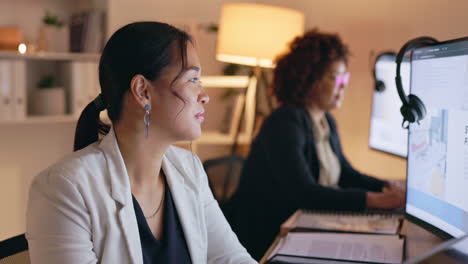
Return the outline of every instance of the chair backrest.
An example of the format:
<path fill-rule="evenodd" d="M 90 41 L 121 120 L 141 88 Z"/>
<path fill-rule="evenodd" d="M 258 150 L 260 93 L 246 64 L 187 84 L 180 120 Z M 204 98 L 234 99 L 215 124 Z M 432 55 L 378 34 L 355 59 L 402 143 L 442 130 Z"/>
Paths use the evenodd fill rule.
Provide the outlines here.
<path fill-rule="evenodd" d="M 210 187 L 216 199 L 221 206 L 229 201 L 237 189 L 239 182 L 242 169 L 244 161 L 244 158 L 238 155 L 231 155 L 222 157 L 205 161 L 203 165 L 208 177 Z"/>
<path fill-rule="evenodd" d="M 30 261 L 28 249 L 28 244 L 24 234 L 23 234 L 10 238 L 0 242 L 0 264 L 27 264 L 31 263 Z"/>

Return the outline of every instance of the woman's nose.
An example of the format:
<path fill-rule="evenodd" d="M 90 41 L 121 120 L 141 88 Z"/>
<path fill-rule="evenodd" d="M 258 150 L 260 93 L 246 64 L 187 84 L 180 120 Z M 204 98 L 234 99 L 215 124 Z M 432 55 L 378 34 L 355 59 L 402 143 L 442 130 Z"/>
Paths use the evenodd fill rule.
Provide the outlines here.
<path fill-rule="evenodd" d="M 205 91 L 203 89 L 199 96 L 199 102 L 201 102 L 203 104 L 207 104 L 209 101 L 209 97 Z"/>

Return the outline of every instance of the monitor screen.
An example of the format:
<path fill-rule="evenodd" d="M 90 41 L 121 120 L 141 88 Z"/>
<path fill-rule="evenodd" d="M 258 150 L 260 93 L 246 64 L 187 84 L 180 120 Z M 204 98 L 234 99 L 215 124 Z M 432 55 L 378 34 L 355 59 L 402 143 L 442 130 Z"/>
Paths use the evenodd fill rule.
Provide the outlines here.
<path fill-rule="evenodd" d="M 468 85 L 468 38 L 441 43 L 433 46 L 413 50 L 411 61 L 411 92 L 419 97 L 425 104 L 427 111 L 426 117 L 418 124 L 414 123 L 409 126 L 406 214 L 410 219 L 433 231 L 437 234 L 458 237 L 468 232 Z"/>
<path fill-rule="evenodd" d="M 386 88 L 380 91 L 374 89 L 373 97 L 370 124 L 370 129 L 369 146 L 374 149 L 389 153 L 403 157 L 407 157 L 407 149 L 408 131 L 402 128 L 402 117 L 399 110 L 402 104 L 399 98 L 395 84 L 396 66 L 395 60 L 397 55 L 388 54 L 379 56 L 375 64 L 375 75 L 376 79 L 382 81 Z M 409 93 L 409 84 L 410 68 L 409 61 L 402 62 L 401 71 L 403 85 L 405 92 Z"/>

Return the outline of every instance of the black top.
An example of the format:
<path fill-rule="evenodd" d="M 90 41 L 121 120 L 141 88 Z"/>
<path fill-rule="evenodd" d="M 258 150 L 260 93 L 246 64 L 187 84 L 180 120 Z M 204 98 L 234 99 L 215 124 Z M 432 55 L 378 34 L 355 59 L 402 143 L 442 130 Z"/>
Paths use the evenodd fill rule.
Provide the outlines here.
<path fill-rule="evenodd" d="M 132 195 L 138 226 L 140 237 L 144 264 L 165 263 L 181 264 L 192 263 L 190 257 L 183 230 L 181 226 L 177 212 L 168 186 L 166 183 L 165 202 L 165 213 L 163 221 L 163 239 L 159 240 L 155 238 L 150 229 L 145 218 L 141 208 L 134 196 Z"/>
<path fill-rule="evenodd" d="M 233 217 L 229 219 L 240 240 L 254 258 L 259 259 L 277 234 L 282 223 L 299 208 L 333 210 L 350 210 L 355 211 L 364 210 L 366 205 L 366 191 L 381 191 L 384 182 L 360 173 L 354 169 L 343 155 L 335 122 L 331 115 L 327 113 L 326 117 L 330 128 L 330 144 L 341 165 L 341 172 L 339 182 L 339 189 L 318 185 L 319 169 L 319 164 L 312 127 L 313 123 L 307 110 L 302 107 L 284 105 L 275 110 L 264 122 L 258 135 L 252 144 L 250 153 L 244 165 L 239 187 L 232 202 L 234 207 Z"/>

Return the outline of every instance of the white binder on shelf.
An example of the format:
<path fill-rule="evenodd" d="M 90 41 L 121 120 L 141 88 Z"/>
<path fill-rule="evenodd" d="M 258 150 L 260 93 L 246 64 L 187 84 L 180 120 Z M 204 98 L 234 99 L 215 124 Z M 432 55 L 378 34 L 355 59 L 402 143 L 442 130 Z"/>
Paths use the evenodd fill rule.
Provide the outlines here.
<path fill-rule="evenodd" d="M 96 98 L 97 96 L 101 91 L 99 82 L 98 67 L 98 63 L 96 62 L 88 62 L 88 66 L 87 68 L 89 76 L 89 89 L 87 89 L 88 97 L 88 102 L 90 102 Z"/>
<path fill-rule="evenodd" d="M 84 70 L 85 66 L 84 62 L 73 62 L 73 61 L 68 64 L 67 80 L 68 82 L 68 100 L 69 112 L 73 115 L 78 115 L 85 106 L 85 96 L 83 92 L 85 85 L 85 75 L 86 75 Z"/>
<path fill-rule="evenodd" d="M 13 70 L 13 102 L 12 107 L 13 105 L 14 120 L 22 120 L 26 119 L 27 108 L 26 99 L 26 89 L 27 91 L 26 82 L 26 62 L 23 60 L 14 60 L 12 64 Z"/>
<path fill-rule="evenodd" d="M 0 120 L 4 121 L 5 120 L 12 120 L 14 116 L 12 103 L 13 99 L 13 73 L 12 60 L 0 59 Z"/>
<path fill-rule="evenodd" d="M 26 118 L 26 75 L 25 62 L 24 60 L 6 59 L 0 59 L 0 120 L 4 121 L 13 120 L 22 120 Z"/>
<path fill-rule="evenodd" d="M 67 81 L 69 90 L 68 93 L 68 97 L 67 101 L 69 106 L 69 112 L 73 115 L 78 117 L 86 106 L 89 103 L 96 97 L 100 90 L 99 88 L 97 62 L 81 61 L 75 61 L 68 64 L 67 74 Z"/>

